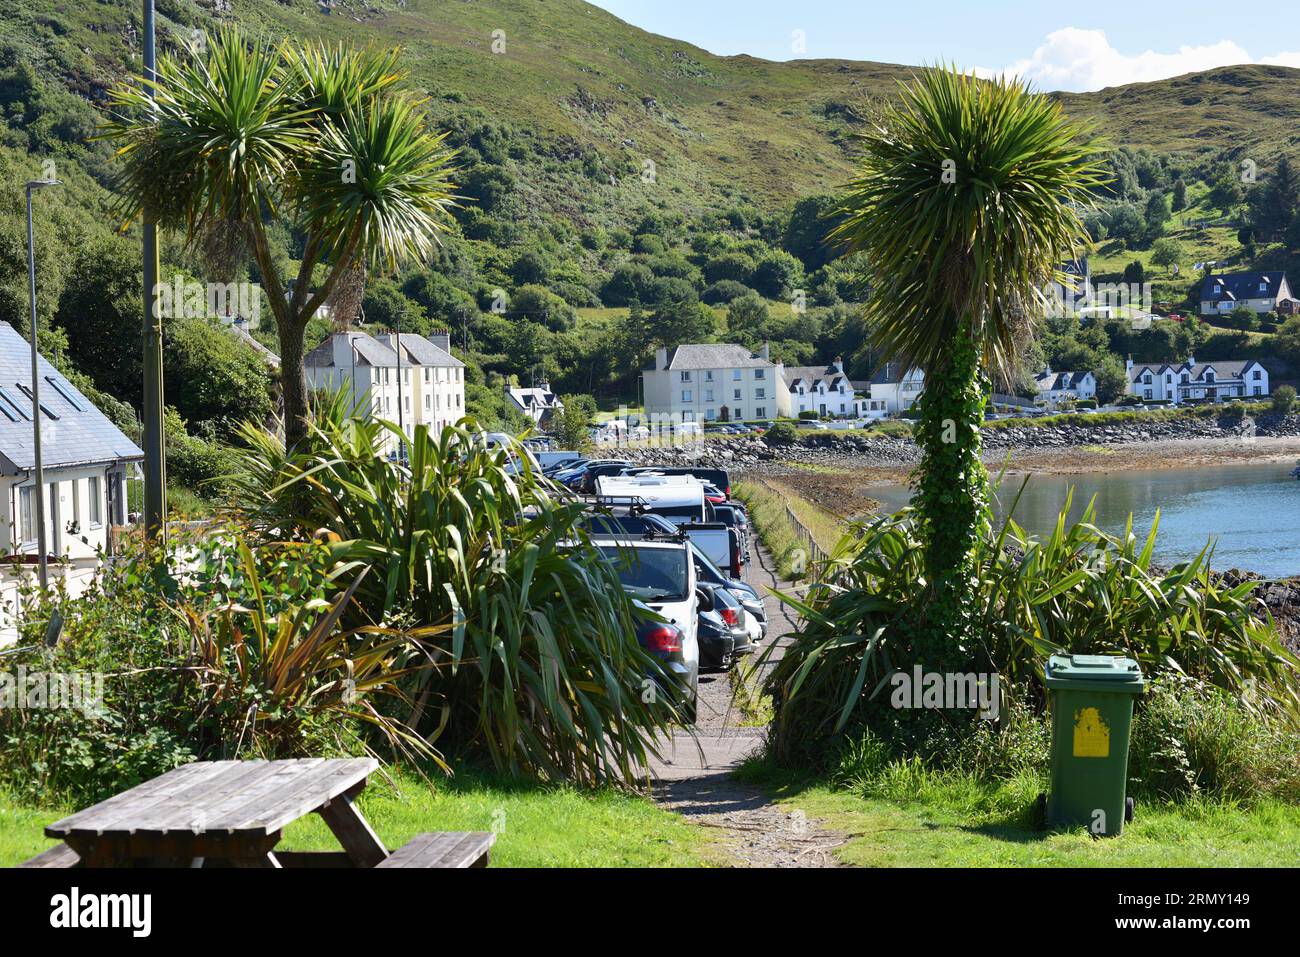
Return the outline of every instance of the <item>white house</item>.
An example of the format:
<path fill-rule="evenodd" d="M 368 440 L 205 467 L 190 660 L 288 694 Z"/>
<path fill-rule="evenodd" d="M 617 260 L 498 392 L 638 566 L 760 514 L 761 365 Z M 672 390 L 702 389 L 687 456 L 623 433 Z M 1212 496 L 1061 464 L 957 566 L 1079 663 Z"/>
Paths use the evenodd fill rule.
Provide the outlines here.
<path fill-rule="evenodd" d="M 1238 308 L 1244 307 L 1258 314 L 1276 311 L 1284 313 L 1295 312 L 1297 305 L 1284 272 L 1263 272 L 1247 273 L 1237 273 L 1212 275 L 1203 280 L 1200 296 L 1200 311 L 1202 315 L 1212 316 L 1229 314 Z"/>
<path fill-rule="evenodd" d="M 360 331 L 333 333 L 303 359 L 308 385 L 315 390 L 344 390 L 349 393 L 353 412 L 400 423 L 409 437 L 417 425 L 426 425 L 434 432 L 464 416 L 464 364 L 451 355 L 449 338 L 445 333 L 426 337 L 403 332 L 399 339 L 394 333 L 373 337 Z"/>
<path fill-rule="evenodd" d="M 0 645 L 12 634 L 12 624 L 19 611 L 19 582 L 32 577 L 38 542 L 36 494 L 44 494 L 47 554 L 61 561 L 51 568 L 51 578 L 63 578 L 74 595 L 79 592 L 81 583 L 90 579 L 110 544 L 110 528 L 127 524 L 127 478 L 129 465 L 143 458 L 143 452 L 42 356 L 37 360 L 40 379 L 40 410 L 34 410 L 30 344 L 8 324 L 0 321 Z M 44 491 L 39 493 L 35 486 L 34 419 L 40 418 Z"/>
<path fill-rule="evenodd" d="M 790 398 L 782 363 L 770 361 L 767 343 L 757 353 L 736 344 L 684 344 L 671 349 L 657 348 L 654 362 L 642 370 L 646 416 L 662 421 L 727 421 L 764 420 L 790 415 Z"/>
<path fill-rule="evenodd" d="M 789 415 L 797 418 L 802 413 L 811 412 L 819 416 L 848 417 L 857 415 L 857 399 L 854 387 L 843 370 L 842 358 L 838 357 L 829 365 L 823 366 L 785 368 L 783 374 L 789 397 Z"/>
<path fill-rule="evenodd" d="M 1166 364 L 1134 365 L 1131 358 L 1126 362 L 1128 385 L 1127 392 L 1146 401 L 1166 402 L 1176 405 L 1191 399 L 1260 398 L 1270 395 L 1269 373 L 1257 360 L 1223 360 L 1201 363 L 1189 356 L 1186 362 L 1172 365 Z"/>
<path fill-rule="evenodd" d="M 1035 376 L 1038 393 L 1037 401 L 1053 407 L 1063 401 L 1074 401 L 1096 397 L 1096 381 L 1092 372 L 1054 372 L 1048 368 Z"/>
<path fill-rule="evenodd" d="M 563 411 L 564 407 L 562 402 L 551 390 L 548 382 L 544 381 L 535 386 L 527 388 L 506 385 L 506 393 L 512 404 L 536 424 L 545 426 L 552 416 Z"/>
<path fill-rule="evenodd" d="M 896 415 L 912 407 L 919 398 L 924 386 L 924 374 L 921 369 L 913 367 L 904 371 L 901 364 L 896 362 L 888 362 L 878 369 L 869 382 L 867 401 L 868 405 L 876 404 L 885 415 Z M 870 408 L 871 413 L 878 410 Z"/>

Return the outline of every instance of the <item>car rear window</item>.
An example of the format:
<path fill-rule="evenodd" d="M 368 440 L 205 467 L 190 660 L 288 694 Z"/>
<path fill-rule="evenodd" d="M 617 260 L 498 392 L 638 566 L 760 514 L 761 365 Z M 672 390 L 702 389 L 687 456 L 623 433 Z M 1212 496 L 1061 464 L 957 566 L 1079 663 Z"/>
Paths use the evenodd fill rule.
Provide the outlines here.
<path fill-rule="evenodd" d="M 613 563 L 625 588 L 635 598 L 650 601 L 673 601 L 686 599 L 689 580 L 685 549 L 675 548 L 632 548 L 613 546 L 599 546 L 606 558 Z"/>

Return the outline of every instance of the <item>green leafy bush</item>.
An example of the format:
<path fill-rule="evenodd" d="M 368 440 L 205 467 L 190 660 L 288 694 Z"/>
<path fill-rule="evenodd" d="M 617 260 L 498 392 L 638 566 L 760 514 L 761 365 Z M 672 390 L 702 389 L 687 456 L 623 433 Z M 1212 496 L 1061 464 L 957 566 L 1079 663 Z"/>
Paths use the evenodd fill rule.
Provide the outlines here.
<path fill-rule="evenodd" d="M 1282 645 L 1266 608 L 1253 595 L 1253 581 L 1228 588 L 1209 572 L 1208 551 L 1163 573 L 1150 567 L 1158 520 L 1142 543 L 1131 532 L 1112 537 L 1095 528 L 1091 503 L 1078 522 L 1067 526 L 1068 499 L 1053 534 L 1039 541 L 1009 518 L 1000 530 L 982 535 L 976 557 L 979 645 L 958 650 L 966 671 L 998 674 L 1006 686 L 1028 692 L 1041 701 L 1041 662 L 1051 653 L 1118 653 L 1136 658 L 1149 676 L 1182 672 L 1234 695 L 1248 711 L 1300 723 L 1300 660 Z M 768 675 L 764 689 L 772 696 L 776 715 L 772 738 L 776 758 L 788 761 L 817 751 L 848 729 L 901 719 L 882 691 L 895 670 L 921 663 L 915 641 L 928 610 L 918 598 L 924 574 L 915 517 L 906 510 L 854 526 L 815 574 L 819 582 L 803 597 L 779 596 L 802 616 L 801 630 Z M 902 719 L 916 722 L 913 738 L 927 734 L 930 715 L 908 713 Z"/>
<path fill-rule="evenodd" d="M 403 620 L 420 627 L 451 626 L 443 637 L 426 646 L 428 661 L 410 681 L 415 706 L 408 722 L 441 747 L 483 752 L 500 770 L 586 784 L 633 780 L 640 774 L 658 736 L 680 717 L 669 703 L 644 697 L 647 678 L 671 681 L 634 639 L 634 610 L 613 567 L 590 542 L 583 521 L 584 506 L 527 467 L 519 448 L 493 448 L 470 419 L 435 435 L 419 426 L 408 441 L 409 468 L 383 454 L 400 434 L 393 423 L 349 419 L 339 397 L 318 413 L 306 448 L 287 458 L 280 442 L 250 427 L 237 499 L 241 518 L 250 522 L 257 540 L 325 538 L 338 568 L 368 567 L 372 572 L 357 587 L 355 602 L 371 620 Z"/>

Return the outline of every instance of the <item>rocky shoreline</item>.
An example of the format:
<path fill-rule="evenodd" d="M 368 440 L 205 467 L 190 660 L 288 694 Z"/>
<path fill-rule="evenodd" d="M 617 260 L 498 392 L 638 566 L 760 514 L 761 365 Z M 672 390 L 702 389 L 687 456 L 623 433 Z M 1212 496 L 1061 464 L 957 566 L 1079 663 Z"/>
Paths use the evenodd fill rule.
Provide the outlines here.
<path fill-rule="evenodd" d="M 1122 448 L 1157 447 L 1168 453 L 1162 462 L 1146 465 L 1130 462 L 1124 467 L 1165 467 L 1181 448 L 1188 453 L 1188 465 L 1205 464 L 1206 458 L 1242 461 L 1279 459 L 1300 451 L 1300 414 L 1268 413 L 1233 421 L 1227 417 L 1141 421 L 1095 425 L 1082 413 L 1077 420 L 1055 425 L 988 428 L 983 431 L 984 459 L 991 464 L 1011 462 L 1011 468 L 1040 471 L 1091 471 L 1081 456 L 1073 456 L 1064 464 L 1053 453 L 1073 450 L 1104 455 Z M 911 437 L 828 431 L 802 436 L 796 443 L 773 446 L 758 436 L 697 441 L 678 446 L 607 450 L 642 464 L 678 465 L 689 464 L 777 474 L 788 473 L 791 466 L 819 466 L 863 473 L 866 481 L 901 480 L 920 460 L 920 450 Z M 1106 468 L 1110 463 L 1098 462 L 1095 467 Z"/>

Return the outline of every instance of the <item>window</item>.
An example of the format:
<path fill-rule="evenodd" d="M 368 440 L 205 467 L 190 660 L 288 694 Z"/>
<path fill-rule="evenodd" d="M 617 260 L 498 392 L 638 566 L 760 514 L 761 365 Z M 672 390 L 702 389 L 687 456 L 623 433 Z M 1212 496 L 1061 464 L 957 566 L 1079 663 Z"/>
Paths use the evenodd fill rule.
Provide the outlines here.
<path fill-rule="evenodd" d="M 757 388 L 755 391 L 755 397 L 759 399 L 765 398 L 765 388 Z"/>
<path fill-rule="evenodd" d="M 1215 382 L 1215 374 L 1212 370 L 1206 372 L 1204 378 L 1207 383 L 1211 383 Z"/>
<path fill-rule="evenodd" d="M 708 408 L 705 413 L 706 419 L 711 420 L 716 419 L 716 412 L 713 408 Z"/>
<path fill-rule="evenodd" d="M 683 402 L 693 402 L 693 395 L 691 390 L 683 390 L 681 394 Z"/>
<path fill-rule="evenodd" d="M 680 382 L 691 382 L 691 371 L 682 371 L 680 374 Z"/>
<path fill-rule="evenodd" d="M 73 509 L 73 521 L 75 526 L 79 531 L 81 527 L 82 512 L 80 490 L 81 483 L 79 479 L 73 479 L 71 482 L 71 493 Z"/>
<path fill-rule="evenodd" d="M 1151 373 L 1146 373 L 1143 377 L 1143 384 L 1148 385 L 1152 384 L 1153 380 Z"/>
<path fill-rule="evenodd" d="M 805 394 L 805 390 L 803 386 L 801 384 L 798 388 L 798 394 L 802 396 L 803 395 Z"/>
<path fill-rule="evenodd" d="M 1260 292 L 1266 292 L 1268 287 L 1267 281 L 1260 281 L 1258 288 Z"/>
<path fill-rule="evenodd" d="M 713 376 L 713 371 L 710 370 L 705 372 L 705 381 L 712 382 L 714 377 Z"/>
<path fill-rule="evenodd" d="M 89 506 L 88 513 L 91 527 L 99 527 L 103 523 L 101 481 L 98 476 L 93 476 L 88 479 L 88 502 Z"/>
<path fill-rule="evenodd" d="M 424 408 L 427 412 L 431 407 L 431 395 L 426 393 L 424 397 Z"/>
<path fill-rule="evenodd" d="M 1144 389 L 1144 398 L 1149 400 L 1153 398 L 1152 391 L 1151 389 Z"/>
<path fill-rule="evenodd" d="M 760 368 L 755 370 L 754 377 L 760 380 L 765 378 L 765 370 Z"/>
<path fill-rule="evenodd" d="M 744 418 L 743 409 L 737 406 L 731 413 L 731 418 L 735 421 L 743 421 Z"/>
<path fill-rule="evenodd" d="M 1262 379 L 1261 371 L 1255 370 L 1252 374 L 1252 378 L 1254 381 L 1258 381 Z"/>
<path fill-rule="evenodd" d="M 1190 378 L 1189 373 L 1183 373 L 1181 376 L 1181 384 L 1187 384 L 1190 382 Z"/>
<path fill-rule="evenodd" d="M 35 541 L 37 537 L 35 528 L 34 501 L 31 487 L 24 487 L 19 490 L 19 509 L 20 513 L 19 532 L 20 538 L 24 543 Z"/>
<path fill-rule="evenodd" d="M 760 419 L 766 418 L 765 407 L 756 407 L 756 417 Z"/>
<path fill-rule="evenodd" d="M 733 372 L 733 381 L 738 381 L 742 380 L 743 376 L 742 370 L 736 368 Z"/>
<path fill-rule="evenodd" d="M 740 400 L 742 397 L 742 390 L 738 389 L 733 389 L 733 400 Z"/>
<path fill-rule="evenodd" d="M 710 402 L 714 401 L 714 394 L 712 389 L 706 389 L 704 395 L 704 399 L 706 402 Z"/>
<path fill-rule="evenodd" d="M 1262 388 L 1259 386 L 1253 386 L 1253 395 L 1258 396 L 1262 395 Z"/>

